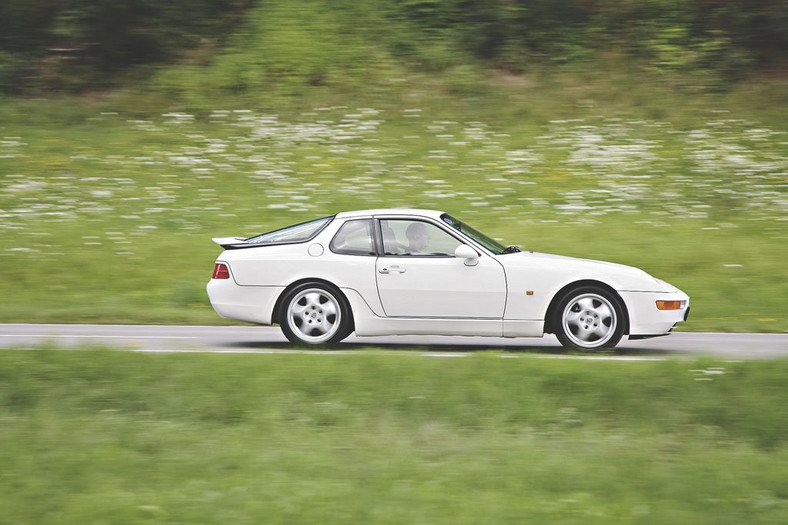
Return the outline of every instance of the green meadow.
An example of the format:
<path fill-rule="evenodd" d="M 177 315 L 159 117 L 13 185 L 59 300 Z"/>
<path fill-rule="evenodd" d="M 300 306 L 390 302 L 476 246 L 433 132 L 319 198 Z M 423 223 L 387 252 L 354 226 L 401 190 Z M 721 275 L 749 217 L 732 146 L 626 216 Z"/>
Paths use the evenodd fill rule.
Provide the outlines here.
<path fill-rule="evenodd" d="M 629 2 L 461 0 L 344 1 L 280 0 L 65 2 L 6 0 L 0 8 L 0 227 L 0 323 L 224 323 L 209 306 L 205 288 L 220 250 L 210 238 L 252 235 L 345 210 L 390 207 L 445 209 L 503 242 L 529 250 L 611 261 L 640 267 L 690 294 L 692 315 L 679 331 L 787 332 L 788 92 L 785 71 L 786 17 L 781 2 Z M 304 354 L 146 354 L 94 348 L 64 350 L 45 346 L 0 351 L 0 524 L 326 523 L 423 524 L 507 523 L 592 524 L 782 524 L 788 522 L 788 418 L 785 389 L 788 361 L 667 360 L 658 362 L 557 359 L 528 353 L 468 352 L 459 358 L 425 358 L 406 347 L 392 353 L 378 348 Z"/>
<path fill-rule="evenodd" d="M 138 354 L 97 349 L 68 351 L 40 348 L 0 352 L 0 508 L 0 523 L 352 523 L 761 524 L 783 524 L 788 516 L 787 421 L 784 387 L 787 362 L 661 361 L 657 362 L 567 361 L 523 355 L 518 359 L 502 359 L 502 354 L 484 352 L 460 358 L 428 358 L 415 355 L 358 351 L 343 355 L 274 355 Z"/>
<path fill-rule="evenodd" d="M 247 236 L 348 209 L 383 207 L 423 207 L 447 210 L 493 236 L 529 250 L 606 260 L 638 266 L 688 292 L 694 311 L 682 330 L 781 332 L 788 329 L 785 306 L 788 284 L 785 278 L 786 234 L 786 125 L 784 111 L 784 81 L 742 83 L 723 93 L 698 95 L 652 76 L 553 70 L 525 77 L 473 76 L 458 88 L 456 79 L 400 70 L 396 81 L 341 95 L 335 89 L 321 88 L 278 101 L 279 108 L 243 96 L 190 104 L 123 90 L 98 96 L 0 102 L 0 263 L 6 272 L 0 318 L 4 322 L 218 323 L 203 290 L 220 249 L 209 241 L 214 236 Z"/>

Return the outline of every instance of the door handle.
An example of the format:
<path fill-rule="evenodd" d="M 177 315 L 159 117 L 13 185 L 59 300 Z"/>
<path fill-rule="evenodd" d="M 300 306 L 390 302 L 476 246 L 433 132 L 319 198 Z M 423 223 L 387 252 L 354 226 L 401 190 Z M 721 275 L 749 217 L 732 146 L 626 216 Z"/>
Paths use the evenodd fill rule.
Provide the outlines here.
<path fill-rule="evenodd" d="M 379 273 L 385 274 L 394 273 L 403 273 L 406 271 L 403 267 L 396 265 L 392 265 L 390 266 L 382 267 L 379 269 Z"/>

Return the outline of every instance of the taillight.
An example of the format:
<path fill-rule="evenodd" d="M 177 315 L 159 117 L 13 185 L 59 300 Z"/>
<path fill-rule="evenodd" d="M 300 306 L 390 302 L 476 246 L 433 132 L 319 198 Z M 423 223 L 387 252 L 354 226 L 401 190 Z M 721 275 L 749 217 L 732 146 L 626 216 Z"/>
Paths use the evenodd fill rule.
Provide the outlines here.
<path fill-rule="evenodd" d="M 216 263 L 213 274 L 212 279 L 230 279 L 230 274 L 229 269 L 227 265 L 223 263 Z"/>

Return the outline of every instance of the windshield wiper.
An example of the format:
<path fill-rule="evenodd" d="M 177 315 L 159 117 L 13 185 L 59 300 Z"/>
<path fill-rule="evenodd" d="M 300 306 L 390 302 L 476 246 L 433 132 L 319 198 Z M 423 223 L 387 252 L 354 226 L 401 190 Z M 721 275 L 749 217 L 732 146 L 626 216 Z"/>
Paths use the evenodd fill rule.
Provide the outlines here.
<path fill-rule="evenodd" d="M 508 254 L 521 252 L 521 249 L 517 246 L 507 246 L 502 253 L 504 254 Z"/>

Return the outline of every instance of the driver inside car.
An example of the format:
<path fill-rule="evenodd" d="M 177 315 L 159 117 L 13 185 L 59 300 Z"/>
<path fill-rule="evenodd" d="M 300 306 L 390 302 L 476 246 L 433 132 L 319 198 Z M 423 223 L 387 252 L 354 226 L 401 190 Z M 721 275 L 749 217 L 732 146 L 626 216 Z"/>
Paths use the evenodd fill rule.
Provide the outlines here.
<path fill-rule="evenodd" d="M 418 222 L 414 222 L 407 227 L 406 232 L 406 236 L 408 239 L 409 244 L 406 251 L 409 253 L 421 253 L 428 247 L 430 238 L 428 231 L 424 223 Z"/>

